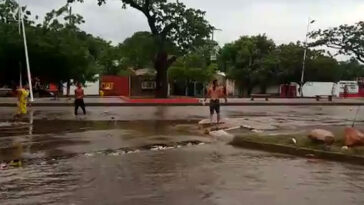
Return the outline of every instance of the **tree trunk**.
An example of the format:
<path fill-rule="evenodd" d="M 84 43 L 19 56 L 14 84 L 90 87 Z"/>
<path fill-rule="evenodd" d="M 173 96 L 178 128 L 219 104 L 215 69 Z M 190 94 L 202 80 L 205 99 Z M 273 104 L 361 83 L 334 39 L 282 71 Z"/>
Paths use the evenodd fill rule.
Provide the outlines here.
<path fill-rule="evenodd" d="M 166 52 L 159 52 L 156 57 L 154 65 L 157 72 L 156 79 L 156 98 L 168 98 L 168 82 L 167 73 L 169 65 L 168 64 L 168 56 Z"/>

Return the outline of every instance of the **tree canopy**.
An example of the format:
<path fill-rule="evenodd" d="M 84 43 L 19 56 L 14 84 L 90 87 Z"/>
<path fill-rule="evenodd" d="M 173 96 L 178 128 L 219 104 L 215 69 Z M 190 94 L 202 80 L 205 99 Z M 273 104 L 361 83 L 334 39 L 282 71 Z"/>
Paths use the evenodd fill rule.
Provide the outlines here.
<path fill-rule="evenodd" d="M 39 77 L 44 81 L 53 82 L 66 81 L 70 79 L 81 81 L 92 80 L 94 76 L 98 73 L 101 67 L 98 60 L 104 49 L 110 46 L 108 42 L 81 31 L 78 27 L 84 21 L 81 15 L 69 13 L 69 6 L 68 4 L 57 10 L 53 10 L 47 14 L 43 22 L 36 25 L 33 21 L 26 20 L 26 33 L 28 40 L 28 46 L 31 70 L 34 77 Z M 17 3 L 13 0 L 2 0 L 0 3 L 0 57 L 1 64 L 0 71 L 0 82 L 9 84 L 17 82 L 19 78 L 19 68 L 25 73 L 25 61 L 23 41 L 22 36 L 19 34 L 18 27 Z M 26 19 L 30 19 L 30 12 L 23 7 Z"/>
<path fill-rule="evenodd" d="M 182 3 L 178 1 L 173 2 L 166 0 L 121 0 L 124 8 L 131 7 L 141 12 L 146 18 L 154 41 L 157 49 L 153 61 L 154 67 L 157 72 L 156 83 L 156 96 L 163 98 L 167 97 L 168 91 L 168 84 L 167 73 L 168 69 L 176 60 L 180 56 L 190 52 L 202 44 L 210 35 L 213 29 L 213 28 L 205 18 L 205 12 L 198 9 L 188 8 Z M 169 53 L 166 45 L 173 44 L 179 55 Z M 107 0 L 97 0 L 98 4 L 101 5 L 107 2 Z M 68 0 L 68 2 L 72 2 L 76 1 L 83 2 L 83 0 Z"/>
<path fill-rule="evenodd" d="M 218 58 L 219 68 L 223 71 L 227 72 L 228 76 L 236 81 L 244 89 L 245 93 L 251 93 L 253 88 L 257 86 L 261 87 L 261 92 L 265 92 L 266 87 L 270 85 L 284 84 L 294 82 L 299 83 L 301 76 L 303 59 L 304 47 L 300 42 L 278 45 L 264 35 L 259 35 L 255 36 L 243 36 L 238 40 L 227 44 L 220 50 Z M 364 65 L 360 65 L 357 60 L 352 59 L 350 62 L 339 62 L 331 56 L 325 54 L 324 50 L 318 50 L 308 49 L 306 63 L 305 82 L 310 81 L 336 82 L 340 80 L 354 80 L 363 74 L 364 69 Z"/>
<path fill-rule="evenodd" d="M 311 44 L 311 46 L 319 46 L 324 45 L 330 48 L 333 48 L 337 50 L 337 54 L 352 55 L 360 62 L 364 63 L 364 21 L 360 21 L 354 25 L 343 25 L 325 30 L 321 30 L 315 31 L 310 34 L 310 37 L 316 41 Z"/>

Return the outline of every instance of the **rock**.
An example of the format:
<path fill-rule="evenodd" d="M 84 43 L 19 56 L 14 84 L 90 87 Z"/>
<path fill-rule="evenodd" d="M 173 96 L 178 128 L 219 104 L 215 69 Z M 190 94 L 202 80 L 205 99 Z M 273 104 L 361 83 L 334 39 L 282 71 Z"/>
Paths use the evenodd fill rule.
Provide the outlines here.
<path fill-rule="evenodd" d="M 359 146 L 363 146 L 364 144 L 364 134 L 360 131 L 354 128 L 346 128 L 345 131 L 344 139 L 345 141 L 345 145 L 349 147 Z"/>
<path fill-rule="evenodd" d="M 317 142 L 324 143 L 328 145 L 330 145 L 334 143 L 335 141 L 335 137 L 333 133 L 329 131 L 321 129 L 316 129 L 312 131 L 311 131 L 309 135 L 308 136 L 312 141 Z"/>

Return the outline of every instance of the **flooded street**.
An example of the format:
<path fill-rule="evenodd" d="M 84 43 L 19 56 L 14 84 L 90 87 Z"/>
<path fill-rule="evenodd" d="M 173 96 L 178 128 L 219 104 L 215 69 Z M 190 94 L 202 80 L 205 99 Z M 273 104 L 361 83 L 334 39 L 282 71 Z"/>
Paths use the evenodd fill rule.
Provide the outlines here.
<path fill-rule="evenodd" d="M 215 139 L 198 133 L 197 122 L 207 116 L 205 111 L 201 107 L 155 108 L 141 108 L 96 108 L 91 110 L 88 116 L 75 118 L 67 108 L 49 109 L 39 108 L 32 110 L 32 115 L 19 122 L 13 122 L 10 117 L 11 110 L 1 110 L 0 137 L 0 161 L 8 161 L 21 158 L 24 166 L 0 170 L 0 204 L 10 205 L 17 204 L 227 204 L 318 204 L 323 205 L 364 204 L 364 167 L 337 162 L 319 161 L 312 162 L 304 158 L 243 149 L 230 146 L 227 141 Z M 225 117 L 243 117 L 255 119 L 277 118 L 288 121 L 295 119 L 306 126 L 313 126 L 308 122 L 325 123 L 332 125 L 350 123 L 355 108 L 345 107 L 312 108 L 304 107 L 287 108 L 281 107 L 275 108 L 269 107 L 255 108 L 223 107 Z"/>

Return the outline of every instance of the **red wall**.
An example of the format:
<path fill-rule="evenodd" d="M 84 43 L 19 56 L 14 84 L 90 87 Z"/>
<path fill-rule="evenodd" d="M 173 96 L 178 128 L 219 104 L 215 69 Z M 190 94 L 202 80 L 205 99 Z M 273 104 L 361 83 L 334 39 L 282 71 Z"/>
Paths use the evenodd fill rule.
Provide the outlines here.
<path fill-rule="evenodd" d="M 297 88 L 296 86 L 286 85 L 281 85 L 280 90 L 280 97 L 285 98 L 292 98 L 297 97 Z"/>
<path fill-rule="evenodd" d="M 129 90 L 129 77 L 113 76 L 102 76 L 101 81 L 101 87 L 100 89 L 104 92 L 104 96 L 128 96 L 130 95 Z"/>

